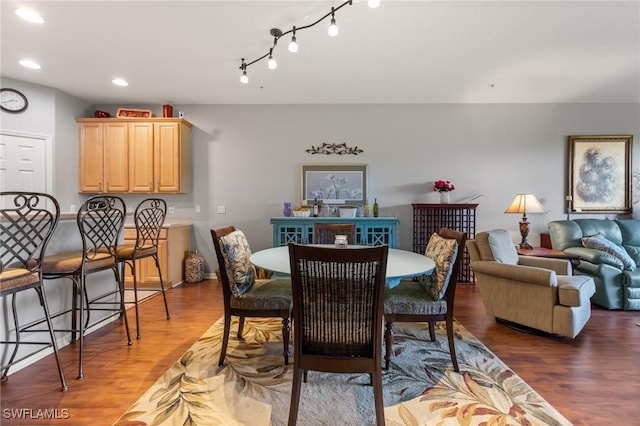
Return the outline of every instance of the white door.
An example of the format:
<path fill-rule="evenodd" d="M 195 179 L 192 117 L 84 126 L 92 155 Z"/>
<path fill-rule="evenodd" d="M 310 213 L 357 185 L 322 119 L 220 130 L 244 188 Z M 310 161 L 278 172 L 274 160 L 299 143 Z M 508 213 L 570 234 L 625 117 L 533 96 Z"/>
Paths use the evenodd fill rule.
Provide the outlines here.
<path fill-rule="evenodd" d="M 4 131 L 0 131 L 0 191 L 29 191 L 50 193 L 52 189 L 51 138 L 47 136 Z"/>

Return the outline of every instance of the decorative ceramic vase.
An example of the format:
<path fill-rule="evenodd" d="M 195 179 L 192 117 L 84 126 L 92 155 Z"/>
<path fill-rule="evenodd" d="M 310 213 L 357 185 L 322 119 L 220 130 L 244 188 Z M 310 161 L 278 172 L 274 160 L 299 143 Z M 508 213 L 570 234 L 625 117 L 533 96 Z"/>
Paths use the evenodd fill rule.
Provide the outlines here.
<path fill-rule="evenodd" d="M 173 116 L 173 106 L 166 104 L 164 105 L 163 106 L 163 117 L 168 118 L 174 117 Z"/>
<path fill-rule="evenodd" d="M 291 203 L 289 202 L 285 202 L 284 205 L 283 213 L 285 217 L 291 217 L 292 215 Z"/>
<path fill-rule="evenodd" d="M 191 251 L 189 255 L 185 261 L 185 281 L 188 283 L 194 283 L 202 281 L 204 278 L 204 258 L 198 254 L 197 250 Z"/>
<path fill-rule="evenodd" d="M 448 191 L 444 191 L 440 192 L 440 203 L 443 204 L 449 204 L 450 202 L 450 192 Z"/>

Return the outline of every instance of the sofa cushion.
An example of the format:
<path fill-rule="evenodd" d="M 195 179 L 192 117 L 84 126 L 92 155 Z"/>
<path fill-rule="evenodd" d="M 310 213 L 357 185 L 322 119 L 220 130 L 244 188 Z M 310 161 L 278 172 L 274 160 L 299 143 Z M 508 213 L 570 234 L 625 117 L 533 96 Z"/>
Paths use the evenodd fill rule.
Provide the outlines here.
<path fill-rule="evenodd" d="M 255 267 L 250 263 L 251 250 L 245 235 L 242 231 L 236 230 L 220 238 L 220 243 L 222 247 L 223 256 L 225 260 L 225 266 L 229 280 L 229 284 L 231 288 L 233 295 L 237 297 L 247 292 L 255 282 L 256 274 Z"/>
<path fill-rule="evenodd" d="M 517 265 L 519 260 L 517 252 L 509 233 L 505 230 L 493 230 L 489 231 L 488 240 L 494 258 L 496 262 L 508 264 Z"/>
<path fill-rule="evenodd" d="M 420 276 L 419 280 L 422 285 L 434 299 L 439 300 L 444 296 L 452 273 L 458 249 L 458 245 L 456 239 L 447 239 L 434 232 L 430 238 L 424 254 L 434 261 L 436 266 L 431 275 Z"/>
<path fill-rule="evenodd" d="M 600 250 L 610 254 L 616 257 L 622 261 L 624 269 L 632 271 L 636 269 L 636 263 L 629 255 L 625 249 L 607 239 L 601 234 L 597 234 L 589 237 L 582 238 L 582 243 L 584 247 Z"/>

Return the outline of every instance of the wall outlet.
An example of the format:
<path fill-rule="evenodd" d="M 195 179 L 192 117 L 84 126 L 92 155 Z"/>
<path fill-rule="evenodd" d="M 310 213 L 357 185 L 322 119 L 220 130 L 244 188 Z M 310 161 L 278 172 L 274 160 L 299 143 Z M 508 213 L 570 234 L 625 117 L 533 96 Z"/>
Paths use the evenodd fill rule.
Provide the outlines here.
<path fill-rule="evenodd" d="M 226 212 L 226 206 L 217 206 L 217 213 L 220 214 L 225 214 Z"/>
<path fill-rule="evenodd" d="M 175 212 L 175 207 L 173 206 L 169 206 L 168 209 L 168 213 L 170 214 L 174 214 Z"/>
<path fill-rule="evenodd" d="M 195 213 L 199 213 L 201 212 L 201 208 L 200 205 L 195 205 Z"/>
<path fill-rule="evenodd" d="M 69 212 L 74 213 L 76 212 L 76 206 L 75 204 L 71 204 L 69 208 Z"/>

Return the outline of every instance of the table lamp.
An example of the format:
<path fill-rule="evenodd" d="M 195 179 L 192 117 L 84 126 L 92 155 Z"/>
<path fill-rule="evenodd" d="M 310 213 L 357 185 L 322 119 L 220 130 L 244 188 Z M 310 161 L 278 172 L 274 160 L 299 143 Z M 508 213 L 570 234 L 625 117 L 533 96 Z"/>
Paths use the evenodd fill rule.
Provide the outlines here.
<path fill-rule="evenodd" d="M 529 224 L 527 220 L 527 213 L 546 213 L 543 207 L 534 194 L 526 193 L 520 193 L 522 194 L 517 194 L 514 200 L 505 211 L 505 213 L 523 213 L 522 221 L 519 224 L 520 231 L 522 238 L 522 240 L 519 246 L 525 249 L 532 249 L 532 246 L 527 241 L 527 237 L 529 233 Z"/>

